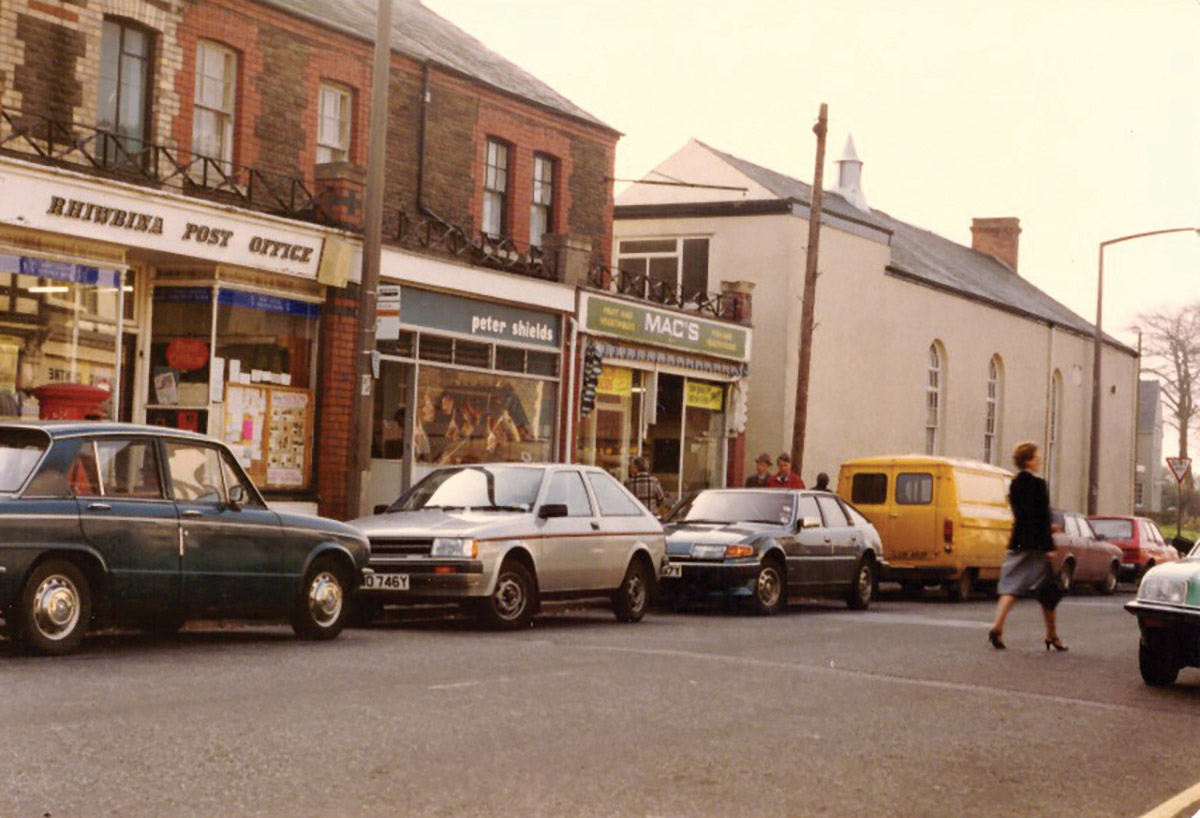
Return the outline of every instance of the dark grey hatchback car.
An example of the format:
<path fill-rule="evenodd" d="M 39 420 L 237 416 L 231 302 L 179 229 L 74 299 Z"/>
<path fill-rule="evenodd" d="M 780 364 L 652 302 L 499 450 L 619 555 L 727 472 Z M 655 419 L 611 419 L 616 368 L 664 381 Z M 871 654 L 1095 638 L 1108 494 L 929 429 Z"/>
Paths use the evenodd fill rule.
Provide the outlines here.
<path fill-rule="evenodd" d="M 326 640 L 337 636 L 346 622 L 349 595 L 357 588 L 370 553 L 366 538 L 348 525 L 325 519 L 271 511 L 226 446 L 202 435 L 154 427 L 94 422 L 0 423 L 0 613 L 5 631 L 39 654 L 64 654 L 78 647 L 92 623 L 131 624 L 154 632 L 174 632 L 189 618 L 288 619 L 301 637 Z"/>

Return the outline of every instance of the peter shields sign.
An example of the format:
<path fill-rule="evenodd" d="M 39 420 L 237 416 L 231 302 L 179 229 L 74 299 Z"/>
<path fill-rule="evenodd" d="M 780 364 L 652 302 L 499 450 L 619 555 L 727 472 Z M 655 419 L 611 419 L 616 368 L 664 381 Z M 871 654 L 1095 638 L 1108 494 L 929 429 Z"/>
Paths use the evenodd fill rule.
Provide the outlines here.
<path fill-rule="evenodd" d="M 748 361 L 750 349 L 750 330 L 739 325 L 700 318 L 688 313 L 657 308 L 641 302 L 605 297 L 586 292 L 581 294 L 580 313 L 584 330 L 594 334 L 612 336 L 642 343 L 741 361 Z"/>
<path fill-rule="evenodd" d="M 311 278 L 317 275 L 323 242 L 321 230 L 154 191 L 142 191 L 118 184 L 101 185 L 66 174 L 36 174 L 17 167 L 0 166 L 0 221 L 90 239 L 203 259 L 207 261 Z"/>

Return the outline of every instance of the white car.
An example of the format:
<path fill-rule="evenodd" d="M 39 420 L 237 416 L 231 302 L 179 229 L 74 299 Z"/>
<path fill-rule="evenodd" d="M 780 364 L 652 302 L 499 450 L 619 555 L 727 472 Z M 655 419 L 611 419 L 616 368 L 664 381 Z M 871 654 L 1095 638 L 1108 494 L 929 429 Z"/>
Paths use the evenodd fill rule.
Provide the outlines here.
<path fill-rule="evenodd" d="M 482 464 L 441 468 L 429 474 L 380 514 L 350 522 L 370 539 L 371 555 L 359 596 L 360 608 L 368 612 L 389 603 L 460 602 L 484 624 L 500 630 L 526 627 L 544 599 L 609 598 L 618 620 L 636 622 L 643 617 L 657 589 L 657 580 L 666 562 L 662 524 L 622 485 L 601 468 L 571 465 Z"/>

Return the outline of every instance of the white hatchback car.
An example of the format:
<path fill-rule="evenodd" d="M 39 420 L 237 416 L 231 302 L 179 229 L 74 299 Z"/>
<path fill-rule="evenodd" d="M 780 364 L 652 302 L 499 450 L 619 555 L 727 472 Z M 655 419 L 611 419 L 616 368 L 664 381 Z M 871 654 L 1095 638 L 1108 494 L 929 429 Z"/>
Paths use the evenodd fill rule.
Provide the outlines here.
<path fill-rule="evenodd" d="M 363 611 L 379 609 L 383 603 L 460 602 L 486 626 L 508 630 L 527 626 L 543 600 L 607 597 L 619 621 L 636 622 L 643 617 L 657 589 L 657 580 L 666 563 L 664 534 L 660 522 L 608 473 L 596 467 L 570 465 L 482 464 L 441 468 L 429 474 L 382 513 L 350 522 L 370 539 L 371 555 L 358 600 Z"/>

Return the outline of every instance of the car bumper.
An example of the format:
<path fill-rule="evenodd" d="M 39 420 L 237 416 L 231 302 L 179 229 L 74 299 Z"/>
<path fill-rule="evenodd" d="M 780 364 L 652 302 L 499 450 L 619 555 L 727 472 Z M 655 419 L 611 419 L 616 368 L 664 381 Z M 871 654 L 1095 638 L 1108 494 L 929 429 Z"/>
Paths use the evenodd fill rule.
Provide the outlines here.
<path fill-rule="evenodd" d="M 1138 600 L 1132 600 L 1124 605 L 1125 610 L 1138 617 L 1139 623 L 1142 627 L 1150 627 L 1189 628 L 1200 632 L 1200 609 Z"/>
<path fill-rule="evenodd" d="M 361 588 L 358 592 L 363 600 L 385 603 L 451 601 L 485 596 L 489 593 L 490 578 L 485 572 L 482 561 L 444 560 L 406 561 L 402 563 L 371 563 L 364 573 L 372 573 L 379 577 L 390 575 L 400 575 L 408 577 L 408 590 Z"/>
<path fill-rule="evenodd" d="M 951 565 L 913 566 L 898 566 L 890 564 L 885 561 L 880 561 L 879 580 L 884 581 L 905 583 L 922 581 L 939 582 L 949 580 L 955 577 L 958 569 Z"/>
<path fill-rule="evenodd" d="M 759 569 L 758 561 L 738 562 L 679 562 L 673 559 L 670 564 L 680 566 L 681 574 L 678 578 L 666 577 L 660 578 L 660 589 L 665 595 L 686 588 L 704 593 L 742 596 L 751 594 Z"/>

